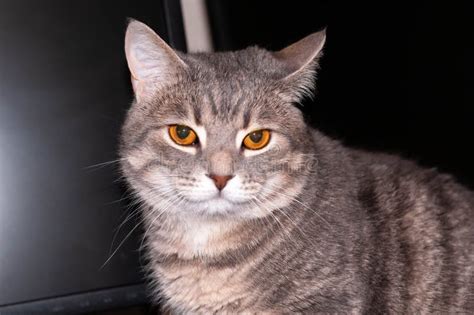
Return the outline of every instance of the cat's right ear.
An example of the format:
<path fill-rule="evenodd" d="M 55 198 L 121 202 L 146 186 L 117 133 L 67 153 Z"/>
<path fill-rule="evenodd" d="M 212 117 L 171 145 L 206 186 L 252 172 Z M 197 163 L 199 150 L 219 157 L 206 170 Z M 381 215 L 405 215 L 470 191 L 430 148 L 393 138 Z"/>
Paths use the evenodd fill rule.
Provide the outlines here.
<path fill-rule="evenodd" d="M 182 70 L 187 67 L 183 60 L 174 52 L 172 48 L 165 43 L 153 30 L 143 23 L 135 20 L 130 20 L 126 33 L 125 40 L 125 48 L 126 56 L 131 75 L 131 79 L 133 88 L 137 101 L 145 100 L 151 97 L 158 86 L 172 82 Z"/>

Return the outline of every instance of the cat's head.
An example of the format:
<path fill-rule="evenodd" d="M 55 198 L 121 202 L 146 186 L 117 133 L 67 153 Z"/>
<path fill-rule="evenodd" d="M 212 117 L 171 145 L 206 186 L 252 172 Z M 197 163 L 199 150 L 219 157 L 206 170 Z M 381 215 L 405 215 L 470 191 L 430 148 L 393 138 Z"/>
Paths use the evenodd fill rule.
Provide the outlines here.
<path fill-rule="evenodd" d="M 306 125 L 299 109 L 295 106 L 312 88 L 318 58 L 325 41 L 325 32 L 315 33 L 278 52 L 272 52 L 256 47 L 234 52 L 185 54 L 174 51 L 146 25 L 132 20 L 127 29 L 125 48 L 136 99 L 129 112 L 123 130 L 121 145 L 122 169 L 132 188 L 139 198 L 158 212 L 192 217 L 196 215 L 248 218 L 262 217 L 287 205 L 300 191 L 311 171 L 314 160 L 312 131 Z"/>

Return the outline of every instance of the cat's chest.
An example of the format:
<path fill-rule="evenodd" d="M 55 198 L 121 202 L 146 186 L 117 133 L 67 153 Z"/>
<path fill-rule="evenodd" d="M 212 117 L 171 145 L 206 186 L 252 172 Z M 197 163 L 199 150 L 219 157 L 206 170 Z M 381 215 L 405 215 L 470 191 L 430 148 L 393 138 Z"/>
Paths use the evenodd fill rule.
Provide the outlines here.
<path fill-rule="evenodd" d="M 244 266 L 237 268 L 208 268 L 194 265 L 192 266 L 159 266 L 157 270 L 159 274 L 162 292 L 167 298 L 169 305 L 174 309 L 187 313 L 209 313 L 213 312 L 226 313 L 247 312 L 252 304 L 252 293 L 248 285 L 248 267 Z"/>

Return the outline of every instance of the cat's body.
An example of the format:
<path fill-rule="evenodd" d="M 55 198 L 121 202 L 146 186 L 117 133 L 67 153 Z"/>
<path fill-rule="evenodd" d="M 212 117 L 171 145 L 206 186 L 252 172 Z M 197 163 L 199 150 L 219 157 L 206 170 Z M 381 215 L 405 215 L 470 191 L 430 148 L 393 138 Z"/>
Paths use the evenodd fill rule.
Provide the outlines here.
<path fill-rule="evenodd" d="M 461 186 L 448 176 L 393 156 L 369 153 L 347 148 L 305 125 L 298 110 L 292 105 L 309 88 L 315 60 L 322 46 L 321 36 L 292 45 L 277 56 L 256 48 L 241 52 L 218 54 L 176 55 L 138 22 L 132 22 L 128 35 L 127 53 L 137 99 L 128 116 L 122 141 L 123 170 L 133 189 L 143 202 L 149 266 L 157 297 L 175 313 L 230 313 L 467 313 L 474 310 L 474 194 Z M 272 141 L 260 152 L 238 148 L 253 120 L 258 128 L 272 128 Z M 165 132 L 168 125 L 179 124 L 184 121 L 193 126 L 201 141 L 183 149 L 171 141 Z M 212 183 L 213 174 L 228 175 L 223 188 L 216 189 Z M 153 41 L 159 54 L 139 60 Z M 157 73 L 149 86 L 147 75 L 152 67 Z M 158 61 L 142 69 L 151 60 Z"/>

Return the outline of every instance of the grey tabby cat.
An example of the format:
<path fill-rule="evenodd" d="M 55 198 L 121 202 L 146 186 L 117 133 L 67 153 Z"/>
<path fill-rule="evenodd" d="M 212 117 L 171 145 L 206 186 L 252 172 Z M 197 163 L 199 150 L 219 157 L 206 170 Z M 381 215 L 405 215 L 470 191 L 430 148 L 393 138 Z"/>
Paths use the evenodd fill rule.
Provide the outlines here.
<path fill-rule="evenodd" d="M 347 148 L 308 126 L 295 104 L 311 91 L 325 37 L 325 31 L 313 34 L 278 52 L 252 47 L 237 52 L 184 54 L 174 51 L 147 26 L 133 20 L 128 27 L 126 37 L 126 54 L 136 97 L 126 120 L 121 141 L 122 169 L 134 193 L 142 201 L 150 275 L 159 300 L 172 312 L 184 314 L 239 313 L 249 314 L 318 313 L 474 313 L 474 194 L 456 183 L 451 177 L 394 156 L 370 153 Z"/>

